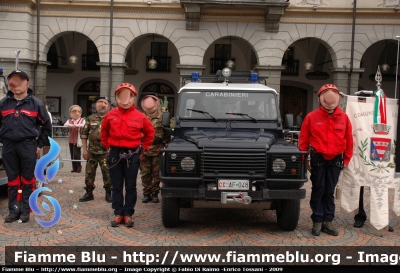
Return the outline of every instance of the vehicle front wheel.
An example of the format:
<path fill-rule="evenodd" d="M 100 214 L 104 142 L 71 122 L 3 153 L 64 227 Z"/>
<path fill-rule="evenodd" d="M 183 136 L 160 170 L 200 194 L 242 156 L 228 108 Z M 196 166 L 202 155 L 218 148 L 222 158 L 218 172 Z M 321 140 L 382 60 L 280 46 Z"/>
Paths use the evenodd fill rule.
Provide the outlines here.
<path fill-rule="evenodd" d="M 300 199 L 286 199 L 278 201 L 280 202 L 276 210 L 277 220 L 279 226 L 282 230 L 291 231 L 292 231 L 297 227 L 299 219 L 300 211 Z"/>
<path fill-rule="evenodd" d="M 174 227 L 178 226 L 179 222 L 180 203 L 180 199 L 178 198 L 170 198 L 162 197 L 162 206 L 161 210 L 162 216 L 162 222 L 165 228 L 166 227 Z"/>

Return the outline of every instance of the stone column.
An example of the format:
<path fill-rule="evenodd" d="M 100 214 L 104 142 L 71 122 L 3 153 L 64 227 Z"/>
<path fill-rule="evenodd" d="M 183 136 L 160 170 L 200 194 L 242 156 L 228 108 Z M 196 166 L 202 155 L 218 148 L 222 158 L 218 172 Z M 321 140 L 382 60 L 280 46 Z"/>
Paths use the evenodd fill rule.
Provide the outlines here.
<path fill-rule="evenodd" d="M 100 96 L 104 96 L 109 97 L 109 98 L 113 103 L 115 100 L 114 91 L 117 86 L 118 85 L 123 82 L 124 82 L 124 78 L 125 70 L 128 67 L 124 64 L 121 64 L 113 63 L 110 71 L 110 68 L 109 63 L 97 62 L 96 64 L 100 66 Z M 110 79 L 111 81 L 111 87 L 110 84 Z"/>
<path fill-rule="evenodd" d="M 281 76 L 281 71 L 285 69 L 285 66 L 270 66 L 256 65 L 254 69 L 259 75 L 259 77 L 268 77 L 266 81 L 268 86 L 276 90 L 278 94 L 278 101 L 280 97 Z"/>
<path fill-rule="evenodd" d="M 47 67 L 52 63 L 45 61 L 41 61 L 37 67 L 36 70 L 36 77 L 37 81 L 36 84 L 32 81 L 31 86 L 32 90 L 36 85 L 36 90 L 34 90 L 35 96 L 38 97 L 44 104 L 46 101 L 46 92 L 47 72 Z M 34 81 L 35 75 L 30 76 Z"/>
<path fill-rule="evenodd" d="M 364 68 L 361 68 L 353 69 L 350 79 L 350 88 L 349 85 L 349 75 L 350 69 L 346 68 L 332 68 L 329 70 L 332 75 L 333 80 L 333 84 L 334 84 L 338 87 L 341 92 L 347 95 L 354 95 L 357 90 L 358 92 L 358 88 L 359 78 L 360 73 L 364 72 Z"/>
<path fill-rule="evenodd" d="M 202 75 L 203 71 L 204 70 L 206 69 L 206 65 L 193 65 L 177 64 L 176 66 L 179 71 L 180 71 L 180 75 L 191 75 L 193 71 L 194 72 L 199 72 L 199 75 Z M 182 79 L 181 77 L 180 87 L 182 87 Z"/>

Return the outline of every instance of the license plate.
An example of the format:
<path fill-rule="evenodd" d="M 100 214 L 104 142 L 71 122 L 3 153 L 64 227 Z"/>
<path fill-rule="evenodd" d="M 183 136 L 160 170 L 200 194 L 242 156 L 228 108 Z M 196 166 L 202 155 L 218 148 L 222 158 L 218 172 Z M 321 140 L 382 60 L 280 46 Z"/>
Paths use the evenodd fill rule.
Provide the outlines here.
<path fill-rule="evenodd" d="M 231 190 L 249 190 L 249 180 L 235 180 L 223 179 L 219 179 L 218 182 L 218 189 Z"/>

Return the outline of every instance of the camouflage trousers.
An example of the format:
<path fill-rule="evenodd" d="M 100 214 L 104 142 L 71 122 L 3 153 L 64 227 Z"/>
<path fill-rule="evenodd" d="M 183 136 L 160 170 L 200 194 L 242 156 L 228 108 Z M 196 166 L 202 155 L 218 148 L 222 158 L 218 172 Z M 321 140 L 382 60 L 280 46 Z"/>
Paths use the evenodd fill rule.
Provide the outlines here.
<path fill-rule="evenodd" d="M 143 194 L 158 194 L 160 190 L 159 169 L 159 156 L 147 156 L 143 154 L 140 158 L 140 167 L 141 177 L 143 188 Z"/>
<path fill-rule="evenodd" d="M 103 179 L 103 187 L 107 191 L 111 191 L 112 189 L 112 185 L 110 181 L 110 179 L 109 170 L 107 169 L 106 158 L 106 154 L 95 154 L 88 152 L 88 159 L 86 164 L 85 173 L 85 185 L 86 183 L 85 189 L 88 190 L 94 190 L 95 188 L 95 183 L 94 185 L 96 174 L 98 164 L 99 165 L 100 165 L 101 170 Z"/>

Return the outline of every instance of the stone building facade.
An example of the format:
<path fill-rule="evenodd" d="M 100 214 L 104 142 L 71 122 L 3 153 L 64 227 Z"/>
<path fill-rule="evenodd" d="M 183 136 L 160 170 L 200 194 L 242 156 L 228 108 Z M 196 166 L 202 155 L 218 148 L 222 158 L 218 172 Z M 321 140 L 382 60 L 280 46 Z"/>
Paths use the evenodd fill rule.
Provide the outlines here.
<path fill-rule="evenodd" d="M 6 76 L 15 66 L 15 50 L 21 50 L 19 68 L 28 72 L 35 94 L 50 103 L 53 115 L 64 118 L 71 104 L 81 104 L 85 115 L 91 114 L 91 100 L 97 95 L 113 96 L 114 87 L 124 81 L 133 83 L 140 92 L 156 91 L 168 97 L 173 114 L 179 88 L 182 83 L 180 76 L 196 71 L 206 75 L 212 74 L 230 59 L 234 61 L 236 70 L 255 70 L 262 76 L 268 76 L 267 84 L 278 91 L 280 98 L 281 114 L 302 111 L 306 113 L 318 107 L 316 92 L 323 83 L 335 83 L 344 94 L 353 94 L 358 90 L 375 90 L 374 76 L 379 65 L 388 64 L 383 73 L 383 88 L 389 97 L 395 97 L 398 40 L 400 25 L 399 0 L 350 1 L 346 0 L 174 0 L 94 0 L 1 0 L 0 5 L 0 64 Z M 158 62 L 154 70 L 148 66 L 152 58 Z M 77 63 L 71 64 L 69 60 L 72 55 L 77 56 Z"/>

